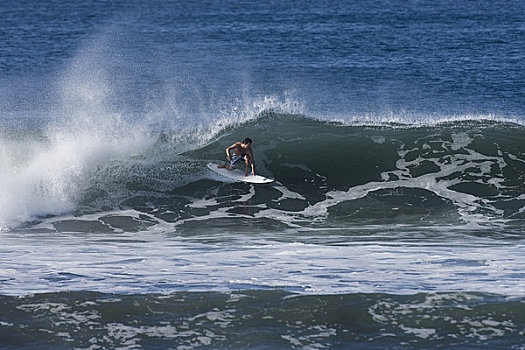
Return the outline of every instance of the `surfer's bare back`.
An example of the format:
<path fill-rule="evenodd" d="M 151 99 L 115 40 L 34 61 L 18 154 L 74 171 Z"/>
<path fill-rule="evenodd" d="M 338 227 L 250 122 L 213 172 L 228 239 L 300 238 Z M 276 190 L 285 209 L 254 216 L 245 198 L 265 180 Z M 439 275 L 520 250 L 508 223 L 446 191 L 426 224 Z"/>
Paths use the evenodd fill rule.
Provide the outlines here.
<path fill-rule="evenodd" d="M 244 160 L 245 164 L 245 176 L 248 176 L 248 170 L 251 163 L 251 174 L 255 176 L 253 153 L 251 149 L 252 140 L 247 137 L 241 142 L 237 142 L 230 146 L 226 150 L 227 158 L 230 163 L 222 164 L 217 165 L 220 168 L 225 168 L 229 170 L 232 170 L 236 168 L 236 163 L 240 161 L 240 160 Z M 233 156 L 229 155 L 232 148 L 234 152 Z"/>

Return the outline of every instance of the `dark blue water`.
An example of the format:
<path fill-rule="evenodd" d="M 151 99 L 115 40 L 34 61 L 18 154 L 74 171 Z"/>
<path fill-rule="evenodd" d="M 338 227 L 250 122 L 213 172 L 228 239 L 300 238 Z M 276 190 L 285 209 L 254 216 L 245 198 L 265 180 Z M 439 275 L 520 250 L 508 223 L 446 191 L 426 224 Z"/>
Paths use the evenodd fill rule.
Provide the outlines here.
<path fill-rule="evenodd" d="M 25 1 L 3 3 L 1 26 L 3 42 L 0 66 L 3 78 L 36 80 L 25 85 L 8 103 L 25 97 L 30 100 L 38 96 L 28 95 L 27 89 L 37 89 L 39 94 L 48 94 L 47 86 L 39 86 L 42 79 L 56 79 L 73 60 L 92 55 L 90 64 L 109 73 L 121 108 L 159 102 L 159 84 L 175 85 L 187 109 L 199 98 L 210 108 L 219 102 L 231 105 L 243 94 L 291 94 L 316 116 L 371 118 L 391 116 L 406 118 L 437 118 L 460 115 L 495 116 L 522 119 L 524 112 L 523 3 L 511 0 L 504 5 L 492 2 L 460 3 L 454 1 L 380 2 L 313 2 L 306 4 L 291 2 L 194 2 L 58 2 L 53 4 Z"/>
<path fill-rule="evenodd" d="M 105 348 L 148 349 L 181 348 L 400 348 L 519 349 L 523 348 L 525 181 L 525 3 L 521 1 L 351 1 L 234 1 L 5 1 L 0 6 L 0 349 Z M 276 179 L 273 185 L 258 186 L 229 182 L 207 170 L 206 163 L 222 161 L 225 148 L 249 135 L 254 141 L 255 172 Z"/>

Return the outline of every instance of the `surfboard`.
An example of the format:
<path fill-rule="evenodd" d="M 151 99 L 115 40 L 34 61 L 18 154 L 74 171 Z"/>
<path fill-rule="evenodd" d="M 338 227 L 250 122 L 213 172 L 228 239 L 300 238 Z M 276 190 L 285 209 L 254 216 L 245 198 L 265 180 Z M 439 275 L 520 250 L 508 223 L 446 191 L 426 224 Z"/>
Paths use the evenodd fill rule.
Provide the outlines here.
<path fill-rule="evenodd" d="M 249 183 L 262 184 L 270 183 L 275 180 L 262 176 L 258 175 L 251 175 L 245 176 L 244 170 L 239 169 L 229 170 L 225 168 L 218 168 L 216 163 L 208 163 L 207 166 L 209 169 L 218 174 L 228 178 L 235 181 L 240 181 Z"/>

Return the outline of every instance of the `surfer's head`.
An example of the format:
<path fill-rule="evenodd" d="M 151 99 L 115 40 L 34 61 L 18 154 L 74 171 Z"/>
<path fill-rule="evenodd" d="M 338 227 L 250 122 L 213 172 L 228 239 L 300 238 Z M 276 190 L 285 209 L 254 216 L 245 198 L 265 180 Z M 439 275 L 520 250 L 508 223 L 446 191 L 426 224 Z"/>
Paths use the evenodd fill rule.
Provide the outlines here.
<path fill-rule="evenodd" d="M 246 145 L 250 145 L 252 142 L 252 140 L 250 138 L 246 137 L 243 141 L 242 143 Z"/>

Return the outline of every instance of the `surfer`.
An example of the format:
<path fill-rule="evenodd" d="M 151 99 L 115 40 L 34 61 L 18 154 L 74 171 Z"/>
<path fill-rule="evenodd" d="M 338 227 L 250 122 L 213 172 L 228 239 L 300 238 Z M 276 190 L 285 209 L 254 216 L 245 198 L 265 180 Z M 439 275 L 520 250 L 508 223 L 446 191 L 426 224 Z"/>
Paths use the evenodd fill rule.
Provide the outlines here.
<path fill-rule="evenodd" d="M 230 163 L 222 164 L 217 165 L 220 168 L 225 168 L 229 170 L 234 170 L 236 167 L 236 163 L 243 159 L 245 163 L 245 176 L 248 176 L 248 170 L 251 163 L 251 174 L 255 176 L 254 168 L 254 164 L 253 153 L 251 148 L 252 140 L 247 137 L 241 142 L 237 142 L 232 145 L 226 149 L 227 158 Z M 229 155 L 232 148 L 234 152 L 233 156 Z"/>

